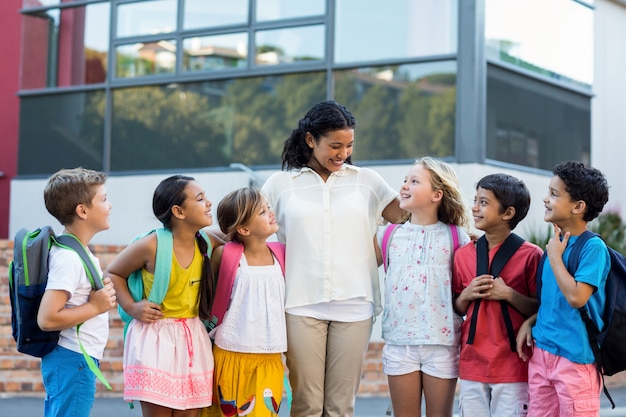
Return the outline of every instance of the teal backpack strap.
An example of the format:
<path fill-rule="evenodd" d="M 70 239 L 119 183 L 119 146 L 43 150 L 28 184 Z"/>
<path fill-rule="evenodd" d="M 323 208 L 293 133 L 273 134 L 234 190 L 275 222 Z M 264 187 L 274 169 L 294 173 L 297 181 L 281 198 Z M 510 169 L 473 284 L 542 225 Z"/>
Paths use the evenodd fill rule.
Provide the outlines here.
<path fill-rule="evenodd" d="M 206 255 L 207 258 L 210 258 L 212 254 L 212 244 L 211 240 L 205 231 L 201 229 L 199 232 L 200 236 L 206 241 L 207 245 L 207 253 L 202 255 Z"/>
<path fill-rule="evenodd" d="M 101 274 L 89 256 L 87 250 L 80 240 L 75 236 L 70 234 L 66 234 L 51 238 L 53 243 L 62 248 L 75 251 L 79 255 L 87 276 L 91 283 L 93 289 L 96 290 L 103 288 L 103 282 Z M 76 325 L 76 333 L 79 347 L 90 370 L 102 383 L 108 390 L 113 389 L 104 376 L 92 357 L 86 351 L 80 339 L 80 334 L 79 330 L 83 323 Z"/>
<path fill-rule="evenodd" d="M 173 237 L 171 231 L 161 228 L 140 235 L 133 239 L 131 243 L 144 237 L 152 233 L 156 233 L 157 241 L 157 246 L 155 266 L 154 281 L 151 291 L 147 298 L 147 300 L 156 304 L 161 304 L 169 286 L 171 268 L 173 245 Z M 127 279 L 129 291 L 135 301 L 141 301 L 144 297 L 144 289 L 141 269 L 137 269 Z M 128 325 L 133 318 L 128 314 L 118 305 L 118 309 L 120 316 L 124 323 L 124 338 L 125 338 Z"/>
<path fill-rule="evenodd" d="M 157 237 L 157 244 L 156 259 L 154 277 L 154 281 L 150 293 L 147 298 L 150 302 L 157 304 L 162 304 L 169 286 L 172 261 L 173 243 L 173 236 L 171 231 L 164 228 L 156 229 Z"/>

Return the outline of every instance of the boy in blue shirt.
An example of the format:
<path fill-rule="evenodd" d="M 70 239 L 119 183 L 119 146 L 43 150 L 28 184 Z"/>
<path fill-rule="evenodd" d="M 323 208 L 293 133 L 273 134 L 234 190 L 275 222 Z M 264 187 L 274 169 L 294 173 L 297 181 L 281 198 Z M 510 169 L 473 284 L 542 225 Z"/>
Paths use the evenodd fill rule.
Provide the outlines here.
<path fill-rule="evenodd" d="M 517 338 L 517 349 L 521 359 L 528 360 L 528 349 L 534 341 L 534 348 L 529 363 L 529 389 L 530 405 L 528 417 L 565 416 L 575 415 L 598 416 L 600 407 L 601 377 L 596 368 L 585 325 L 578 309 L 586 305 L 592 319 L 598 328 L 603 328 L 601 316 L 605 304 L 604 288 L 610 265 L 609 255 L 605 243 L 597 237 L 588 240 L 581 250 L 577 269 L 572 277 L 566 267 L 571 248 L 576 240 L 587 228 L 587 223 L 597 217 L 608 200 L 608 185 L 604 176 L 599 170 L 585 167 L 581 162 L 570 161 L 558 165 L 554 168 L 547 195 L 544 199 L 545 211 L 544 220 L 554 225 L 554 235 L 549 241 L 546 248 L 547 258 L 542 270 L 542 287 L 538 313 L 527 320 L 520 328 Z"/>

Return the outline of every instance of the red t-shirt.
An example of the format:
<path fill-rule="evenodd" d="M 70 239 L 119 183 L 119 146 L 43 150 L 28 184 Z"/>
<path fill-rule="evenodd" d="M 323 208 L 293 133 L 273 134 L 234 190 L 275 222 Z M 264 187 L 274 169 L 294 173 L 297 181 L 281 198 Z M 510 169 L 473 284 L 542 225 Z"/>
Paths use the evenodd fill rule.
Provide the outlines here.
<path fill-rule="evenodd" d="M 461 328 L 461 345 L 459 367 L 460 378 L 477 382 L 492 383 L 526 382 L 528 378 L 527 371 L 527 363 L 521 360 L 516 352 L 511 351 L 500 302 L 494 301 L 482 300 L 479 307 L 474 344 L 468 345 L 467 340 L 475 302 L 470 303 L 466 317 Z M 537 246 L 525 241 L 508 261 L 499 275 L 508 286 L 527 296 L 536 294 L 536 272 L 543 251 Z M 453 291 L 456 296 L 476 277 L 476 247 L 474 241 L 456 251 L 454 258 L 453 283 Z M 512 306 L 508 306 L 513 327 L 516 332 L 526 318 Z M 489 251 L 489 261 L 490 265 L 501 244 Z"/>

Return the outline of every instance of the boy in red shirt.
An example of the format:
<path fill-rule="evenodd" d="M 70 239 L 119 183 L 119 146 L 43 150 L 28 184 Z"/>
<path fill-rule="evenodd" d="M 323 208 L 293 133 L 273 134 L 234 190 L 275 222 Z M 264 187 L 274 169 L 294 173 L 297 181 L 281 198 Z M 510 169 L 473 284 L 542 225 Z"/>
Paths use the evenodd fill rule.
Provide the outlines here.
<path fill-rule="evenodd" d="M 518 357 L 515 346 L 515 335 L 524 320 L 537 311 L 536 288 L 536 272 L 542 253 L 540 248 L 514 235 L 512 231 L 527 214 L 530 204 L 530 194 L 523 181 L 505 174 L 491 174 L 478 181 L 472 212 L 476 228 L 485 232 L 479 241 L 469 243 L 457 251 L 454 258 L 453 285 L 456 312 L 467 316 L 461 328 L 461 346 L 459 366 L 460 380 L 460 416 L 525 416 L 528 406 L 528 383 L 527 364 Z M 495 264 L 494 257 L 507 241 L 517 240 L 516 250 L 495 277 L 489 273 Z M 488 257 L 484 262 L 488 270 L 477 274 L 477 262 L 480 255 Z M 482 244 L 485 249 L 476 250 Z"/>

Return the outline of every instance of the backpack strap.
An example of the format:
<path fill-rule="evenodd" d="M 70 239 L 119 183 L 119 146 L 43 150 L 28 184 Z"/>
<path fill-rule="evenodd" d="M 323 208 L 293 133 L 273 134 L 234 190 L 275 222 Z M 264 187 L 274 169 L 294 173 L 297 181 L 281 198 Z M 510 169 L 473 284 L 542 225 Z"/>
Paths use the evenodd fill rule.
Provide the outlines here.
<path fill-rule="evenodd" d="M 458 227 L 454 224 L 449 224 L 449 226 L 451 237 L 453 244 L 453 251 L 456 252 L 460 245 L 459 242 L 459 236 Z"/>
<path fill-rule="evenodd" d="M 285 275 L 285 264 L 286 246 L 279 242 L 267 242 L 267 245 L 271 251 L 278 261 L 282 271 L 284 277 Z"/>
<path fill-rule="evenodd" d="M 391 240 L 392 235 L 394 234 L 396 230 L 399 226 L 399 224 L 390 224 L 385 228 L 381 244 L 381 249 L 383 260 L 384 271 L 386 272 L 388 268 L 389 261 L 388 257 L 389 253 L 389 247 Z"/>
<path fill-rule="evenodd" d="M 65 249 L 72 250 L 78 254 L 80 258 L 87 275 L 87 277 L 91 283 L 93 288 L 97 290 L 103 288 L 102 275 L 89 256 L 86 248 L 85 247 L 76 236 L 69 234 L 64 234 L 55 237 L 51 236 L 51 241 L 58 246 Z"/>
<path fill-rule="evenodd" d="M 225 314 L 229 307 L 233 287 L 236 274 L 244 249 L 242 244 L 235 242 L 229 242 L 224 245 L 219 269 L 217 285 L 215 296 L 211 309 L 210 320 L 205 324 L 209 331 L 217 327 L 222 321 Z M 285 245 L 278 242 L 267 242 L 268 247 L 279 263 L 284 277 L 285 269 Z"/>
<path fill-rule="evenodd" d="M 602 379 L 603 390 L 605 395 L 612 405 L 612 408 L 615 408 L 615 404 L 604 382 L 604 375 L 598 338 L 600 331 L 591 318 L 588 309 L 587 304 L 578 309 L 587 331 L 589 343 L 595 360 L 596 367 Z M 574 276 L 578 266 L 582 249 L 588 240 L 598 235 L 586 229 L 578 238 L 571 248 L 566 267 L 569 273 Z M 540 262 L 541 267 L 544 266 Z M 544 257 L 547 255 L 544 252 Z M 542 261 L 545 261 L 542 256 Z M 538 293 L 539 295 L 539 286 Z"/>
<path fill-rule="evenodd" d="M 131 243 L 156 232 L 157 246 L 153 286 L 150 293 L 147 298 L 147 300 L 156 304 L 161 304 L 169 286 L 173 247 L 173 235 L 168 229 L 160 228 L 140 235 L 134 238 Z M 144 297 L 144 289 L 141 268 L 132 273 L 128 278 L 128 286 L 131 296 L 136 301 L 141 301 Z M 132 316 L 125 312 L 118 303 L 118 309 L 120 316 L 124 323 L 124 337 L 125 337 L 128 325 L 132 319 Z"/>
<path fill-rule="evenodd" d="M 80 240 L 75 236 L 71 234 L 64 234 L 57 236 L 51 236 L 51 242 L 64 249 L 76 252 L 80 258 L 87 276 L 94 290 L 98 290 L 103 288 L 103 281 L 100 272 L 89 256 L 87 250 Z M 80 328 L 85 323 L 81 323 L 76 326 L 76 334 L 79 347 L 90 370 L 103 384 L 107 389 L 111 390 L 112 388 L 91 356 L 87 352 L 80 339 Z"/>
<path fill-rule="evenodd" d="M 497 277 L 511 257 L 524 242 L 522 238 L 512 232 L 502 244 L 495 255 L 490 266 L 489 263 L 488 243 L 484 235 L 476 241 L 477 275 L 490 274 Z M 503 317 L 511 350 L 516 352 L 516 339 L 514 330 L 508 309 L 508 303 L 502 299 L 500 303 Z M 473 344 L 476 330 L 476 326 L 481 299 L 477 299 L 474 303 L 468 336 L 467 344 Z"/>

